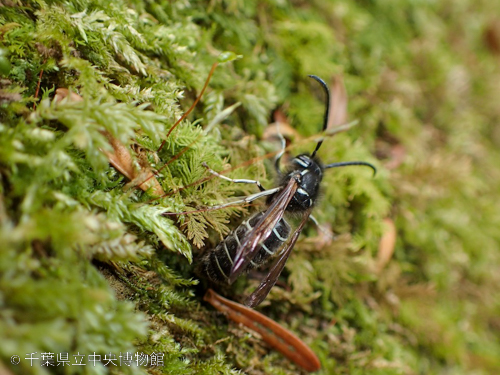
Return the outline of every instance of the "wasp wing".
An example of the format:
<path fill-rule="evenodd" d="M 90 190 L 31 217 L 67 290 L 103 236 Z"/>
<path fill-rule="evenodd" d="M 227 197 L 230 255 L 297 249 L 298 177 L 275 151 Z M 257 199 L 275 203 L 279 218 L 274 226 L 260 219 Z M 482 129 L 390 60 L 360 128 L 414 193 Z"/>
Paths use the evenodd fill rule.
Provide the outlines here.
<path fill-rule="evenodd" d="M 249 296 L 244 304 L 250 307 L 254 307 L 260 304 L 265 299 L 276 282 L 283 269 L 290 254 L 306 222 L 310 215 L 311 210 L 308 210 L 304 215 L 299 225 L 271 267 L 268 274 L 255 291 Z"/>
<path fill-rule="evenodd" d="M 233 283 L 236 279 L 246 268 L 246 267 L 258 252 L 259 246 L 271 233 L 275 227 L 282 218 L 285 210 L 297 190 L 298 185 L 296 180 L 293 176 L 284 188 L 279 192 L 266 212 L 249 233 L 246 235 L 236 251 L 229 277 L 229 283 Z"/>

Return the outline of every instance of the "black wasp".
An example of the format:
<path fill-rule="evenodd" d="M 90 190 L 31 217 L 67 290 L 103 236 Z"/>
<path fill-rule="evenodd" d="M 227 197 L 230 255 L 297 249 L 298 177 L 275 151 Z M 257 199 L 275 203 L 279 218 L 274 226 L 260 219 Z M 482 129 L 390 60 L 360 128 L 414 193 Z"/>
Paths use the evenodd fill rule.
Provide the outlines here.
<path fill-rule="evenodd" d="M 240 201 L 214 207 L 219 208 L 238 203 L 248 203 L 256 199 L 267 196 L 267 209 L 252 216 L 231 233 L 214 249 L 204 254 L 201 260 L 201 268 L 211 281 L 217 283 L 225 282 L 232 283 L 244 272 L 261 267 L 269 261 L 274 258 L 273 264 L 257 289 L 248 297 L 245 304 L 253 308 L 263 301 L 276 282 L 317 200 L 321 181 L 325 170 L 331 168 L 352 165 L 362 165 L 370 167 L 376 172 L 375 167 L 369 163 L 360 161 L 342 162 L 323 165 L 316 155 L 324 140 L 320 140 L 311 155 L 302 154 L 295 157 L 285 172 L 280 169 L 280 159 L 284 153 L 284 149 L 278 154 L 275 160 L 275 168 L 280 179 L 280 183 L 278 187 L 266 191 L 258 181 L 242 179 L 231 179 L 221 175 L 205 166 L 214 174 L 219 177 L 237 183 L 249 183 L 256 184 L 261 191 Z M 328 87 L 324 81 L 317 76 L 309 75 L 321 84 L 326 94 L 326 107 L 324 116 L 323 131 L 327 128 L 329 113 L 330 94 Z M 290 226 L 283 217 L 285 212 L 300 214 L 302 218 L 300 223 L 293 233 Z"/>

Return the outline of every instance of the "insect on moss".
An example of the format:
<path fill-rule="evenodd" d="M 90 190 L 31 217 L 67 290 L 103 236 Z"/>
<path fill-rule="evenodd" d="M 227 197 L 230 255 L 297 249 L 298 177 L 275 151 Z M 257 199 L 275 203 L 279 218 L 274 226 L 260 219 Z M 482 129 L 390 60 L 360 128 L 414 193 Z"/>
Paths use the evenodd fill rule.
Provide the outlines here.
<path fill-rule="evenodd" d="M 260 198 L 266 197 L 266 209 L 256 213 L 242 223 L 213 249 L 203 255 L 200 262 L 203 273 L 214 283 L 233 283 L 241 274 L 263 266 L 273 260 L 272 264 L 258 287 L 247 299 L 245 304 L 253 308 L 265 299 L 281 273 L 288 258 L 318 199 L 320 186 L 325 170 L 338 167 L 357 165 L 368 166 L 376 173 L 376 168 L 368 162 L 358 161 L 339 162 L 324 165 L 316 155 L 324 141 L 321 139 L 317 144 L 312 154 L 301 154 L 296 156 L 283 171 L 280 162 L 285 150 L 284 145 L 280 153 L 276 156 L 274 166 L 280 182 L 277 187 L 265 189 L 259 181 L 253 180 L 228 178 L 205 166 L 213 175 L 235 183 L 255 184 L 260 191 L 241 200 L 209 208 L 212 209 L 224 208 L 230 205 L 250 203 Z M 323 132 L 327 128 L 330 109 L 330 93 L 327 85 L 322 79 L 314 75 L 309 75 L 323 86 L 326 99 L 323 126 Z M 299 225 L 293 230 L 284 217 L 284 213 L 294 213 L 302 216 Z"/>

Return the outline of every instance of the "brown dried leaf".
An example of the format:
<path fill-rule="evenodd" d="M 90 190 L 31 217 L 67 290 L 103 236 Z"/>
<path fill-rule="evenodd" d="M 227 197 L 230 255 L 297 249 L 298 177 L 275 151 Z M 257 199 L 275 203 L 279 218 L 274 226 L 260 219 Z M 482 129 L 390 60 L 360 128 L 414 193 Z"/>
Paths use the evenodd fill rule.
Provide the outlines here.
<path fill-rule="evenodd" d="M 379 272 L 385 267 L 392 257 L 394 252 L 397 234 L 395 224 L 390 218 L 384 219 L 385 230 L 380 240 L 379 245 L 377 256 L 376 267 L 376 271 Z"/>
<path fill-rule="evenodd" d="M 330 113 L 328 121 L 327 129 L 331 129 L 333 128 L 347 123 L 348 116 L 347 113 L 348 97 L 343 80 L 342 76 L 338 75 L 333 77 L 330 88 Z"/>
<path fill-rule="evenodd" d="M 78 94 L 74 92 L 70 92 L 67 88 L 58 88 L 54 97 L 54 101 L 57 103 L 68 97 L 68 100 L 71 101 L 78 102 L 83 101 L 83 98 Z"/>
<path fill-rule="evenodd" d="M 406 156 L 406 150 L 404 146 L 400 144 L 395 144 L 397 145 L 392 146 L 390 150 L 390 157 L 389 162 L 385 163 L 385 167 L 390 170 L 398 168 L 404 161 L 404 160 Z"/>
<path fill-rule="evenodd" d="M 135 164 L 128 147 L 124 146 L 120 141 L 114 138 L 107 130 L 100 131 L 107 139 L 109 143 L 113 148 L 113 152 L 103 151 L 108 158 L 111 165 L 132 182 L 126 185 L 136 186 L 145 191 L 151 189 L 151 193 L 155 196 L 161 196 L 165 194 L 163 189 L 154 175 L 150 167 L 146 157 L 140 150 L 136 152 L 139 168 Z M 54 99 L 57 103 L 66 98 L 70 101 L 78 102 L 84 100 L 78 93 L 71 92 L 66 88 L 57 88 Z"/>
<path fill-rule="evenodd" d="M 283 136 L 287 142 L 287 147 L 291 140 L 297 140 L 301 139 L 300 134 L 290 125 L 286 116 L 282 111 L 278 109 L 273 113 L 274 122 L 266 127 L 263 135 L 263 139 L 271 142 L 279 140 L 279 133 Z"/>
<path fill-rule="evenodd" d="M 273 320 L 250 308 L 225 298 L 216 293 L 212 289 L 208 289 L 203 299 L 211 304 L 217 310 L 227 314 L 228 318 L 249 328 L 260 335 L 264 341 L 306 371 L 311 372 L 317 371 L 321 368 L 321 364 L 318 358 L 312 350 L 296 335 Z"/>
<path fill-rule="evenodd" d="M 491 21 L 490 22 L 484 32 L 484 40 L 488 48 L 492 53 L 496 54 L 500 54 L 500 20 L 496 19 Z"/>

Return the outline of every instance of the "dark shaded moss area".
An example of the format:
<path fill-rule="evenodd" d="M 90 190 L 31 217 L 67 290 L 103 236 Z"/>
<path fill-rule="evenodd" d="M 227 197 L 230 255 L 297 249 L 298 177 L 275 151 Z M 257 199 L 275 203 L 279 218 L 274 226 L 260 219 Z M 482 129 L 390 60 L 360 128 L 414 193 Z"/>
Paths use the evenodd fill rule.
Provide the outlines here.
<path fill-rule="evenodd" d="M 213 247 L 249 209 L 236 207 L 168 218 L 161 213 L 190 210 L 254 192 L 255 186 L 240 186 L 218 179 L 192 184 L 207 175 L 203 161 L 218 171 L 256 157 L 257 162 L 233 170 L 231 178 L 259 178 L 266 187 L 273 184 L 271 163 L 260 157 L 273 148 L 263 134 L 278 107 L 304 138 L 320 131 L 323 109 L 321 92 L 307 74 L 315 74 L 328 80 L 341 75 L 347 88 L 349 120 L 360 120 L 355 128 L 326 140 L 319 155 L 326 161 L 365 160 L 374 163 L 380 171 L 374 179 L 368 170 L 349 168 L 327 171 L 322 199 L 314 212 L 320 223 L 330 223 L 337 239 L 322 247 L 315 226 L 307 226 L 287 264 L 282 280 L 288 287 L 275 287 L 260 310 L 301 336 L 320 357 L 325 374 L 493 374 L 500 372 L 500 161 L 499 146 L 500 48 L 499 5 L 491 1 L 259 1 L 0 1 L 0 372 L 8 374 L 115 374 L 217 374 L 221 373 L 278 374 L 301 373 L 293 364 L 202 302 L 202 289 L 192 261 L 203 248 Z M 168 197 L 154 200 L 110 166 L 104 151 L 111 151 L 104 130 L 125 145 L 142 150 Z M 24 358 L 45 353 L 91 354 L 164 353 L 163 367 L 43 366 Z M 167 137 L 167 132 L 200 92 L 211 65 L 225 55 L 196 111 Z M 389 261 L 381 267 L 379 241 L 388 228 L 383 219 L 396 223 L 396 248 Z M 241 280 L 228 293 L 238 299 L 257 282 Z M 53 100 L 57 88 L 67 88 L 84 100 Z M 297 140 L 292 152 L 312 150 L 314 142 Z M 13 354 L 21 357 L 19 366 L 10 364 Z"/>

